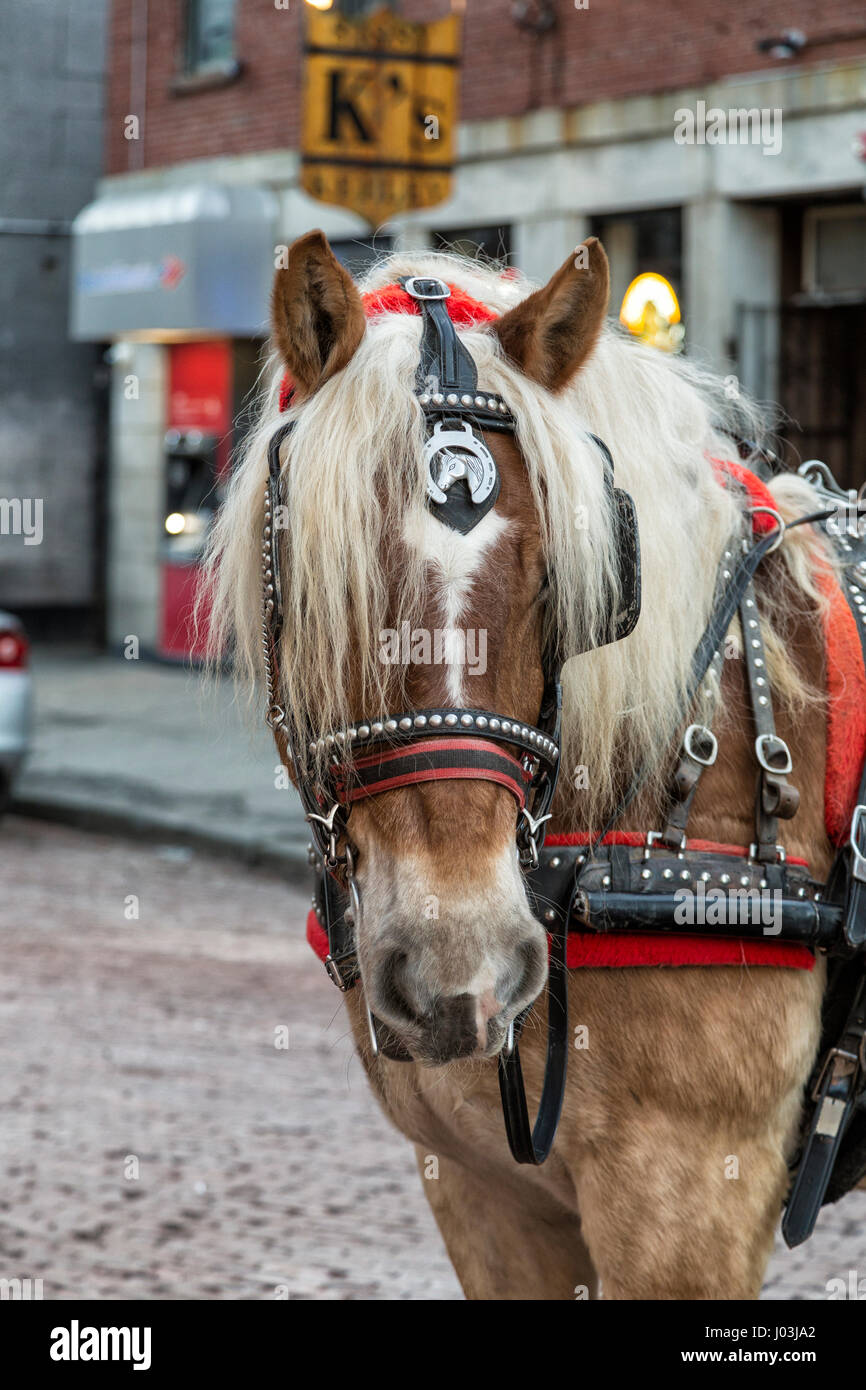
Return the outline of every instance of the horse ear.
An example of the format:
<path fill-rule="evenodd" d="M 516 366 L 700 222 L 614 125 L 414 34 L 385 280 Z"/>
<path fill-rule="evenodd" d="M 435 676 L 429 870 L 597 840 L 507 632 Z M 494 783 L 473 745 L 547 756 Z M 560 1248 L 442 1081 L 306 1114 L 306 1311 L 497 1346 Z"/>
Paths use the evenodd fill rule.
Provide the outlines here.
<path fill-rule="evenodd" d="M 609 274 L 608 261 L 601 243 L 593 236 L 584 241 L 544 287 L 531 295 L 497 321 L 494 328 L 506 354 L 525 375 L 553 392 L 565 386 L 592 351 L 601 328 L 609 301 Z"/>
<path fill-rule="evenodd" d="M 272 291 L 271 306 L 273 338 L 300 395 L 307 395 L 346 365 L 358 347 L 365 330 L 365 315 L 360 295 L 351 277 L 334 255 L 323 233 L 317 229 L 296 240 L 289 249 L 287 266 L 277 270 Z"/>

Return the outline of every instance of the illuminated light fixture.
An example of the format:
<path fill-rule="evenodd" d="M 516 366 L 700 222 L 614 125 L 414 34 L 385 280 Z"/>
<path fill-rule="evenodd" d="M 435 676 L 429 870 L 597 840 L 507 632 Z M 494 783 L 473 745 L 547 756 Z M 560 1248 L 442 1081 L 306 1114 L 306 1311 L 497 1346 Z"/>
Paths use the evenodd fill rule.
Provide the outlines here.
<path fill-rule="evenodd" d="M 781 59 L 789 59 L 798 55 L 805 46 L 807 41 L 805 34 L 799 30 L 787 30 L 779 37 L 770 37 L 759 40 L 756 44 L 756 48 L 759 52 L 766 53 L 772 58 Z"/>
<path fill-rule="evenodd" d="M 669 281 L 657 273 L 643 273 L 632 281 L 625 293 L 620 311 L 620 320 L 632 334 L 653 345 L 667 351 L 675 351 L 681 346 L 684 336 L 679 303 L 675 292 Z"/>
<path fill-rule="evenodd" d="M 164 524 L 166 532 L 172 535 L 180 535 L 186 528 L 186 519 L 184 515 L 175 511 L 167 516 Z"/>
<path fill-rule="evenodd" d="M 318 10 L 324 11 L 332 8 L 333 0 L 306 0 L 306 3 L 311 7 Z"/>

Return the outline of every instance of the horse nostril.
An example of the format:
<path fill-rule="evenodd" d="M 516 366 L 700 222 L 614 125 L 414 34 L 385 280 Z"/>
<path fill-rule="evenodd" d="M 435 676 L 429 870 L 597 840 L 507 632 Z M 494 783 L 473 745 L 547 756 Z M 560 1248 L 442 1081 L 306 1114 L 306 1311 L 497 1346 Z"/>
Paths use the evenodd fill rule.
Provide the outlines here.
<path fill-rule="evenodd" d="M 547 956 L 546 943 L 533 936 L 525 938 L 518 946 L 518 973 L 516 982 L 508 997 L 508 1007 L 517 1002 L 528 1003 L 535 999 L 540 992 L 543 985 L 547 967 Z"/>
<path fill-rule="evenodd" d="M 392 1019 L 415 1024 L 419 1023 L 419 1015 L 411 998 L 406 981 L 407 955 L 403 952 L 393 951 L 385 960 L 380 970 L 378 985 L 379 1007 Z"/>

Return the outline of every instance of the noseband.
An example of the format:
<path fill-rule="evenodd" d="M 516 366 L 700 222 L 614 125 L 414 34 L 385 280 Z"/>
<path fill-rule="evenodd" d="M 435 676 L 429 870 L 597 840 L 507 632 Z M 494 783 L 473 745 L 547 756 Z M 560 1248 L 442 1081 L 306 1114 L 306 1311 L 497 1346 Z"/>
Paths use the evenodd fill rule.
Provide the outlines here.
<path fill-rule="evenodd" d="M 356 851 L 349 834 L 350 810 L 357 801 L 399 788 L 443 780 L 487 781 L 506 788 L 517 802 L 516 837 L 519 863 L 526 872 L 536 870 L 556 785 L 560 758 L 561 668 L 566 657 L 557 641 L 543 655 L 544 690 L 536 724 L 486 709 L 449 707 L 370 714 L 347 727 L 315 736 L 294 726 L 282 705 L 277 661 L 282 618 L 276 509 L 281 499 L 280 448 L 295 422 L 283 424 L 270 439 L 263 537 L 263 648 L 268 700 L 267 719 L 283 755 L 291 757 L 304 810 L 313 834 L 314 858 L 323 868 L 322 899 L 329 945 L 325 968 L 343 992 L 359 980 L 357 941 L 362 901 L 354 873 Z M 427 424 L 424 460 L 428 507 L 435 519 L 465 535 L 493 508 L 500 492 L 500 475 L 483 436 L 488 430 L 515 434 L 516 421 L 501 396 L 479 390 L 475 362 L 457 334 L 448 309 L 451 287 L 436 278 L 413 276 L 400 282 L 410 308 L 421 312 L 423 325 L 415 394 Z M 511 1150 L 521 1162 L 542 1163 L 553 1141 L 561 1108 L 567 1050 L 566 917 L 556 930 L 545 924 L 553 939 L 550 976 L 548 1063 L 543 1097 L 535 1130 L 530 1131 L 515 1035 L 525 1015 L 511 1027 L 499 1063 L 504 1112 Z M 594 435 L 613 515 L 620 582 L 602 630 L 602 642 L 618 640 L 632 631 L 640 612 L 639 540 L 631 496 L 614 486 L 612 455 Z M 340 913 L 333 889 L 335 880 L 344 883 L 351 905 Z M 379 1050 L 375 1022 L 366 1009 L 373 1055 Z"/>

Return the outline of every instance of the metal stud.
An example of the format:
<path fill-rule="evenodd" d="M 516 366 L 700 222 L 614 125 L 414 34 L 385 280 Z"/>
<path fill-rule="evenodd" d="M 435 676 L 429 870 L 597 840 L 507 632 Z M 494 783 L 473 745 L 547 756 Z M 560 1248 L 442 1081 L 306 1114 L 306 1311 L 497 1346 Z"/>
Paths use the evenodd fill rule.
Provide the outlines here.
<path fill-rule="evenodd" d="M 446 402 L 450 405 L 454 405 L 458 404 L 458 397 L 456 393 L 449 393 L 446 398 Z"/>
<path fill-rule="evenodd" d="M 705 871 L 700 874 L 700 880 L 706 883 L 710 882 L 711 878 L 711 874 L 707 871 Z"/>
<path fill-rule="evenodd" d="M 385 728 L 387 731 L 392 733 L 397 731 L 398 726 L 397 721 L 392 718 L 385 721 Z"/>
<path fill-rule="evenodd" d="M 359 726 L 358 732 L 360 739 L 367 739 L 370 735 L 370 727 L 366 723 Z"/>
<path fill-rule="evenodd" d="M 480 408 L 484 408 L 485 402 L 484 397 L 479 395 L 475 397 L 475 405 Z"/>
<path fill-rule="evenodd" d="M 496 410 L 497 406 L 497 402 L 495 398 L 492 397 L 488 399 L 487 404 L 488 408 L 492 411 Z"/>
<path fill-rule="evenodd" d="M 726 885 L 730 883 L 731 879 L 730 875 L 724 872 L 720 877 L 720 882 Z"/>
<path fill-rule="evenodd" d="M 652 875 L 652 871 L 649 869 L 645 869 L 641 871 L 641 878 L 645 880 L 651 879 Z"/>
<path fill-rule="evenodd" d="M 602 879 L 602 888 L 609 888 L 611 884 L 611 879 L 609 875 L 605 875 Z"/>
<path fill-rule="evenodd" d="M 556 918 L 556 914 L 554 909 L 547 909 L 544 914 L 545 920 L 549 922 L 553 922 Z"/>
<path fill-rule="evenodd" d="M 454 713 L 449 713 L 444 717 L 444 722 L 447 726 L 452 727 L 457 724 L 457 717 Z"/>
<path fill-rule="evenodd" d="M 413 722 L 416 728 L 422 728 L 426 726 L 427 720 L 426 716 L 422 715 L 416 715 Z"/>
<path fill-rule="evenodd" d="M 797 893 L 798 898 L 804 898 L 806 893 L 805 887 L 802 886 L 798 888 Z"/>
<path fill-rule="evenodd" d="M 475 722 L 472 716 L 468 714 L 461 715 L 460 722 L 464 727 L 471 727 Z"/>
<path fill-rule="evenodd" d="M 512 725 L 510 721 L 506 720 L 503 720 L 501 725 L 503 734 L 510 734 L 512 729 Z"/>
<path fill-rule="evenodd" d="M 685 881 L 690 881 L 691 877 L 690 870 L 685 869 L 680 872 L 680 878 Z"/>
<path fill-rule="evenodd" d="M 400 718 L 399 724 L 399 728 L 403 731 L 407 732 L 411 730 L 413 723 L 412 719 L 408 717 Z"/>
<path fill-rule="evenodd" d="M 444 402 L 444 395 L 438 392 L 433 394 L 432 399 L 433 404 L 438 405 L 442 405 Z"/>
<path fill-rule="evenodd" d="M 499 401 L 499 409 L 500 413 L 505 414 L 507 413 L 507 407 L 504 402 Z"/>
<path fill-rule="evenodd" d="M 431 727 L 438 728 L 442 725 L 443 720 L 441 715 L 435 714 L 430 717 L 430 723 Z"/>
<path fill-rule="evenodd" d="M 551 858 L 550 863 L 551 868 L 559 868 L 561 865 L 561 857 L 557 855 Z"/>
<path fill-rule="evenodd" d="M 468 394 L 464 394 L 461 398 L 461 403 L 465 406 L 470 406 L 473 404 L 473 400 L 472 396 Z"/>
<path fill-rule="evenodd" d="M 760 706 L 765 706 L 769 703 L 767 697 L 762 695 L 758 697 L 758 702 Z"/>
<path fill-rule="evenodd" d="M 500 730 L 502 726 L 502 721 L 495 717 L 490 719 L 490 730 L 496 732 Z"/>
<path fill-rule="evenodd" d="M 384 727 L 381 721 L 375 721 L 372 725 L 372 730 L 373 734 L 377 736 L 382 734 L 384 731 Z"/>
<path fill-rule="evenodd" d="M 745 887 L 748 887 L 750 883 L 750 879 L 748 875 L 742 875 L 740 878 L 740 884 Z"/>
<path fill-rule="evenodd" d="M 481 729 L 487 728 L 488 724 L 488 720 L 486 716 L 482 715 L 477 717 L 476 722 L 477 726 Z"/>
<path fill-rule="evenodd" d="M 674 875 L 672 870 L 668 868 L 668 869 L 663 870 L 662 877 L 667 880 L 672 879 Z"/>
<path fill-rule="evenodd" d="M 430 401 L 430 394 L 425 392 L 419 397 L 419 401 L 422 406 L 428 405 Z"/>

